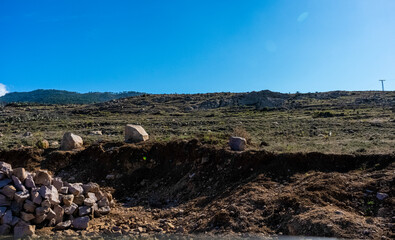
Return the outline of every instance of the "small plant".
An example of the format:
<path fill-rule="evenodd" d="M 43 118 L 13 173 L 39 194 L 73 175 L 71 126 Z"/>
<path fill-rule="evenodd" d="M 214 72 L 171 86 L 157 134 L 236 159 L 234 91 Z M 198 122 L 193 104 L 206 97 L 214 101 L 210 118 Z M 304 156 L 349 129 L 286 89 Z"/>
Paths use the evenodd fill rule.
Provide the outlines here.
<path fill-rule="evenodd" d="M 251 136 L 249 132 L 247 132 L 247 131 L 244 127 L 238 126 L 237 127 L 233 129 L 232 137 L 233 136 L 235 136 L 245 138 L 248 144 L 252 143 L 251 142 Z"/>

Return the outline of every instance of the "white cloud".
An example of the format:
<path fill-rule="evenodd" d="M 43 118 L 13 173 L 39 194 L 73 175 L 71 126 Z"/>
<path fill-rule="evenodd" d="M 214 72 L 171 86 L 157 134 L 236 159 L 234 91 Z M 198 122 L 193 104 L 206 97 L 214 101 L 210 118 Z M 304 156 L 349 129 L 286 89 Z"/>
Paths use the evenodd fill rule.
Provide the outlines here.
<path fill-rule="evenodd" d="M 298 16 L 297 20 L 298 22 L 302 22 L 306 20 L 308 18 L 309 14 L 308 12 L 304 12 Z"/>
<path fill-rule="evenodd" d="M 8 93 L 8 92 L 5 85 L 0 83 L 0 97 L 3 96 Z"/>

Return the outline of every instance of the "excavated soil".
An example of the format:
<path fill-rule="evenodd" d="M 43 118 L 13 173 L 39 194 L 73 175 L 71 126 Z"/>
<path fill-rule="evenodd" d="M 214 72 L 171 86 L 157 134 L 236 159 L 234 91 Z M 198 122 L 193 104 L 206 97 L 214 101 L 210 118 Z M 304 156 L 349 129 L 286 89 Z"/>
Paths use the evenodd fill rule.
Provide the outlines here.
<path fill-rule="evenodd" d="M 39 168 L 48 169 L 69 182 L 82 182 L 93 181 L 112 191 L 117 203 L 113 211 L 107 216 L 93 220 L 89 229 L 82 231 L 66 230 L 59 233 L 47 228 L 37 230 L 37 234 L 44 236 L 86 237 L 109 235 L 148 236 L 168 234 L 186 235 L 191 234 L 225 234 L 229 236 L 252 235 L 257 236 L 280 235 L 295 235 L 349 238 L 384 239 L 395 239 L 395 155 L 334 155 L 318 153 L 277 154 L 264 151 L 233 152 L 229 150 L 203 145 L 195 140 L 164 143 L 125 144 L 121 143 L 99 143 L 78 151 L 66 152 L 53 149 L 41 150 L 29 148 L 0 152 L 0 160 L 10 163 L 16 167 L 24 167 L 30 170 Z M 384 194 L 385 198 L 381 200 L 376 197 L 377 193 Z"/>

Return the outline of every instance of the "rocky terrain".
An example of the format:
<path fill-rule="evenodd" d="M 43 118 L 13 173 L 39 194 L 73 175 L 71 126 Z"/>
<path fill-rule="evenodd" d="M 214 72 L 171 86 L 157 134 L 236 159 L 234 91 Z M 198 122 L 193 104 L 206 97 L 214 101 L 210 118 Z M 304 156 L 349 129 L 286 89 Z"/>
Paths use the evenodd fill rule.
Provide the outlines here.
<path fill-rule="evenodd" d="M 395 226 L 395 173 L 395 127 L 394 92 L 340 92 L 297 94 L 283 94 L 262 91 L 249 93 L 227 93 L 180 95 L 145 95 L 89 105 L 63 105 L 9 104 L 0 109 L 0 161 L 12 165 L 12 171 L 2 170 L 5 174 L 0 181 L 7 181 L 2 188 L 15 189 L 15 193 L 28 195 L 20 208 L 13 211 L 11 195 L 4 195 L 4 212 L 11 212 L 12 219 L 21 219 L 23 227 L 34 228 L 36 236 L 63 238 L 86 238 L 126 236 L 130 238 L 145 238 L 204 239 L 210 236 L 227 236 L 231 238 L 246 236 L 259 237 L 292 235 L 301 236 L 317 236 L 360 239 L 393 239 Z M 36 182 L 37 174 L 46 172 L 51 178 L 51 183 Z M 11 233 L 17 226 L 3 221 L 0 230 Z M 83 189 L 92 182 L 100 185 L 100 193 Z M 44 207 L 51 209 L 55 215 L 49 210 L 42 215 L 35 211 Z M 45 199 L 39 204 L 32 199 L 38 192 L 39 196 Z M 82 217 L 86 224 L 83 228 L 76 227 Z M 66 214 L 66 210 L 72 206 L 77 210 L 71 214 Z M 47 215 L 42 223 L 35 223 L 37 218 Z M 33 178 L 34 188 L 25 180 Z M 56 182 L 69 189 L 56 188 Z M 29 178 L 22 177 L 22 167 Z M 62 218 L 57 214 L 63 210 Z"/>
<path fill-rule="evenodd" d="M 160 234 L 225 234 L 297 235 L 368 239 L 390 239 L 394 237 L 395 155 L 335 155 L 318 153 L 298 154 L 276 154 L 263 151 L 253 151 L 235 152 L 228 149 L 217 148 L 192 140 L 163 144 L 147 142 L 137 144 L 109 143 L 96 144 L 77 151 L 59 151 L 55 149 L 40 150 L 29 148 L 0 152 L 0 161 L 7 161 L 17 167 L 23 166 L 30 170 L 43 168 L 53 172 L 57 176 L 70 182 L 97 182 L 113 194 L 116 203 L 111 212 L 104 217 L 93 219 L 86 230 L 57 231 L 52 228 L 46 227 L 35 230 L 37 234 L 47 236 L 114 236 L 125 235 L 140 236 Z"/>

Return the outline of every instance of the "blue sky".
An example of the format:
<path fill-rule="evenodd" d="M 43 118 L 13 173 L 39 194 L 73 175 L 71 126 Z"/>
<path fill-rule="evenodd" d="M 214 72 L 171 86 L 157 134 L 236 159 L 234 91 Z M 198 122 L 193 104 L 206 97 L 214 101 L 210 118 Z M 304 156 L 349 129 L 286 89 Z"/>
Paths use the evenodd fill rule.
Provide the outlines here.
<path fill-rule="evenodd" d="M 28 91 L 36 89 L 61 89 L 81 92 L 96 91 L 123 91 L 130 90 L 154 93 L 189 93 L 229 91 L 233 92 L 256 91 L 266 89 L 282 92 L 308 92 L 338 90 L 380 90 L 380 79 L 387 79 L 385 85 L 387 90 L 395 90 L 395 1 L 391 0 L 234 0 L 175 0 L 113 1 L 87 0 L 27 1 L 1 0 L 0 5 L 0 83 L 5 85 L 8 91 Z"/>

